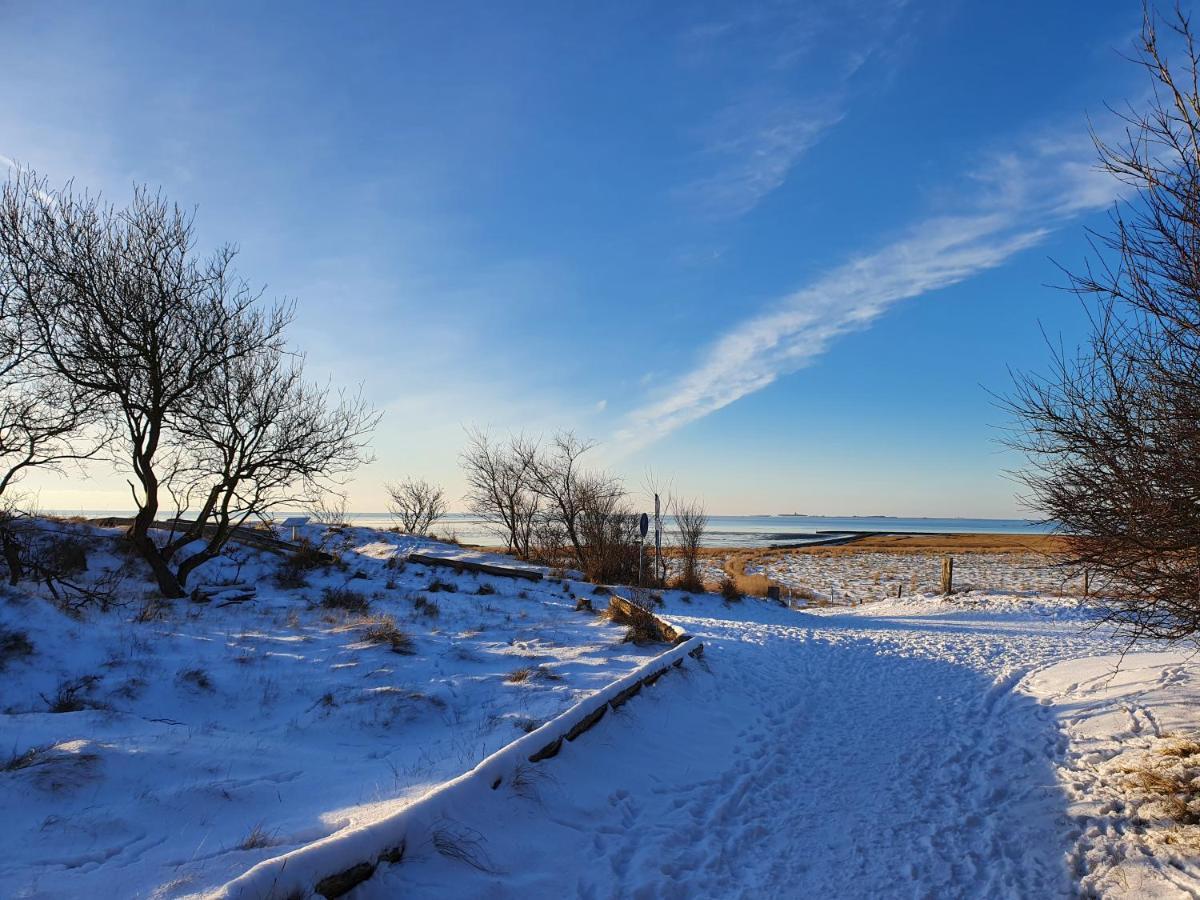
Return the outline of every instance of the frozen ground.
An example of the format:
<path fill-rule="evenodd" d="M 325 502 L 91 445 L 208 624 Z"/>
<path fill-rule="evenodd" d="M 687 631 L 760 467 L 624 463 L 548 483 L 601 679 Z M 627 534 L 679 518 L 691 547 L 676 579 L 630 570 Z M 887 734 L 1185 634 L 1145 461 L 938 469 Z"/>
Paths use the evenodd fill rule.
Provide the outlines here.
<path fill-rule="evenodd" d="M 338 830 L 367 822 L 469 768 L 482 758 L 637 665 L 656 650 L 620 643 L 624 631 L 576 610 L 571 585 L 468 575 L 416 565 L 388 567 L 392 554 L 419 546 L 412 538 L 352 528 L 336 540 L 345 567 L 307 572 L 308 587 L 285 590 L 272 585 L 279 558 L 246 551 L 199 571 L 197 582 L 255 584 L 254 600 L 225 606 L 178 601 L 138 622 L 148 593 L 133 564 L 116 596 L 125 606 L 72 619 L 35 594 L 8 592 L 0 606 L 0 897 L 174 897 L 212 888 L 264 858 Z M 368 612 L 323 607 L 323 588 L 350 589 L 368 600 Z M 120 556 L 93 551 L 88 576 L 121 568 Z M 409 642 L 389 640 L 386 615 Z M 456 549 L 421 544 L 420 549 L 454 555 Z"/>
<path fill-rule="evenodd" d="M 445 823 L 461 853 L 416 846 L 402 864 L 385 868 L 353 895 L 360 900 L 398 896 L 515 897 L 1066 897 L 1087 889 L 1106 894 L 1189 896 L 1200 888 L 1198 859 L 1164 837 L 1190 827 L 1150 816 L 1156 810 L 1110 767 L 1118 738 L 1154 741 L 1152 722 L 1161 701 L 1177 711 L 1172 728 L 1195 729 L 1200 669 L 1176 654 L 1139 658 L 1126 681 L 1105 682 L 1119 646 L 1082 628 L 1088 618 L 1067 600 L 1005 596 L 889 601 L 848 610 L 791 612 L 753 601 L 727 607 L 708 597 L 686 604 L 669 594 L 667 614 L 706 641 L 707 669 L 665 680 L 595 729 L 595 738 L 569 747 L 519 794 L 496 794 L 466 821 Z"/>

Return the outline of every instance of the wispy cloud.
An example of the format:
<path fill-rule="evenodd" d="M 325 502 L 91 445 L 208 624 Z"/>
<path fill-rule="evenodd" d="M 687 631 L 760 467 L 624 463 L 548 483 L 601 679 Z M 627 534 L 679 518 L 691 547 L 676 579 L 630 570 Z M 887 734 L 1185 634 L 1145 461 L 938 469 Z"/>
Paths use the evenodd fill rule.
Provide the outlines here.
<path fill-rule="evenodd" d="M 1017 153 L 995 155 L 970 175 L 981 195 L 957 214 L 933 216 L 913 225 L 899 240 L 846 263 L 718 336 L 694 368 L 675 379 L 660 396 L 628 414 L 614 442 L 628 448 L 646 445 L 800 369 L 825 352 L 834 338 L 867 327 L 898 302 L 952 285 L 1003 263 L 1015 254 L 1035 244 L 1069 216 L 1106 206 L 1115 198 L 1115 184 L 1096 173 L 1079 143 L 1039 140 Z"/>
<path fill-rule="evenodd" d="M 897 29 L 906 5 L 905 0 L 870 0 L 835 6 L 798 6 L 751 2 L 740 6 L 729 20 L 704 22 L 686 29 L 680 40 L 685 65 L 721 70 L 730 87 L 709 120 L 697 130 L 700 145 L 695 164 L 701 173 L 682 184 L 677 193 L 709 217 L 721 219 L 744 216 L 781 185 L 810 148 L 843 119 L 852 94 L 851 84 L 865 64 L 889 44 L 899 43 Z"/>
<path fill-rule="evenodd" d="M 749 212 L 766 196 L 781 186 L 796 163 L 831 128 L 844 117 L 839 105 L 830 99 L 820 103 L 782 102 L 773 104 L 743 103 L 728 108 L 718 117 L 705 152 L 716 163 L 714 171 L 691 182 L 684 189 L 706 213 L 721 217 L 739 217 Z"/>

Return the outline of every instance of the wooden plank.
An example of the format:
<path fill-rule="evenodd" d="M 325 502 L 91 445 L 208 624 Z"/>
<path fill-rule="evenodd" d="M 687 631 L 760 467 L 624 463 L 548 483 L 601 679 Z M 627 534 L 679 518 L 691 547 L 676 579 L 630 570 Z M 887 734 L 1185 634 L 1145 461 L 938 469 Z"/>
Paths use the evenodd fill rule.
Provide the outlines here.
<path fill-rule="evenodd" d="M 412 562 L 430 566 L 440 566 L 452 568 L 460 572 L 464 571 L 537 581 L 542 580 L 542 573 L 533 570 L 502 567 L 485 563 L 413 553 L 408 555 L 407 559 Z"/>

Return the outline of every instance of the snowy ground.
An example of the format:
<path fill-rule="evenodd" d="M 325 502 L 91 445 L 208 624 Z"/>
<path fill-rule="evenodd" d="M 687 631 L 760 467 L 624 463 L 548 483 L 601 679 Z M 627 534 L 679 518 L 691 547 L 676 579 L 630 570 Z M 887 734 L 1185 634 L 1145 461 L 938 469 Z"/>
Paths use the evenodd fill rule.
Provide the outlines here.
<path fill-rule="evenodd" d="M 398 896 L 764 897 L 885 896 L 1053 897 L 1077 895 L 1081 888 L 1107 894 L 1185 896 L 1200 889 L 1199 860 L 1166 839 L 1180 826 L 1151 817 L 1137 790 L 1106 768 L 1121 737 L 1153 742 L 1153 707 L 1169 700 L 1181 731 L 1195 728 L 1200 669 L 1176 654 L 1140 659 L 1126 681 L 1104 682 L 1119 646 L 1081 628 L 1089 620 L 1068 601 L 998 595 L 892 601 L 846 610 L 791 612 L 753 601 L 726 607 L 711 597 L 685 604 L 671 594 L 666 614 L 705 640 L 707 668 L 663 681 L 595 730 L 595 738 L 567 747 L 534 783 L 484 804 L 466 821 L 445 823 L 461 853 L 416 846 L 401 865 L 385 868 L 352 895 L 360 900 Z"/>
<path fill-rule="evenodd" d="M 557 755 L 496 790 L 351 893 L 358 900 L 404 896 L 513 897 L 1077 896 L 1193 896 L 1200 892 L 1200 818 L 1191 781 L 1200 782 L 1200 665 L 1185 653 L 1149 646 L 1117 663 L 1122 649 L 1069 597 L 977 592 L 949 600 L 915 595 L 856 607 L 794 611 L 756 600 L 735 603 L 665 591 L 665 616 L 705 641 L 705 657 L 656 682 Z M 0 897 L 191 896 L 299 844 L 389 813 L 653 654 L 620 642 L 621 632 L 573 609 L 587 585 L 529 584 L 386 565 L 412 540 L 354 528 L 347 533 L 346 570 L 311 574 L 308 589 L 275 590 L 266 575 L 274 562 L 253 553 L 206 577 L 258 583 L 255 602 L 222 608 L 179 603 L 154 620 L 130 622 L 133 607 L 72 622 L 40 599 L 0 598 L 0 630 L 27 635 L 33 656 L 7 645 L 0 691 Z M 365 642 L 366 622 L 320 605 L 322 586 L 358 588 L 413 639 L 412 656 Z M 80 711 L 48 712 L 74 682 Z M 430 591 L 435 577 L 454 583 L 454 591 Z"/>
<path fill-rule="evenodd" d="M 746 566 L 748 574 L 762 573 L 786 587 L 811 590 L 826 598 L 833 596 L 837 601 L 863 602 L 896 596 L 898 588 L 905 594 L 939 593 L 943 554 L 873 552 L 863 551 L 835 554 L 797 553 L 780 555 L 766 563 Z M 1081 584 L 1034 553 L 954 553 L 954 585 L 956 590 L 987 590 L 1011 593 L 1081 593 Z"/>
<path fill-rule="evenodd" d="M 575 593 L 590 594 L 590 586 L 467 575 L 411 564 L 399 570 L 386 563 L 395 552 L 418 547 L 414 539 L 353 528 L 337 539 L 345 567 L 307 573 L 308 587 L 286 590 L 272 586 L 279 558 L 250 551 L 200 570 L 198 582 L 253 582 L 258 596 L 250 602 L 225 606 L 178 601 L 145 622 L 133 621 L 149 595 L 144 580 L 131 576 L 117 595 L 128 606 L 72 619 L 38 596 L 10 591 L 0 603 L 0 897 L 179 896 L 214 887 L 270 855 L 377 817 L 476 764 L 480 759 L 636 666 L 657 650 L 621 643 L 623 630 L 575 609 Z M 349 588 L 370 603 L 365 613 L 322 606 L 322 588 Z M 371 643 L 371 632 L 387 615 L 412 644 Z M 93 551 L 88 575 L 120 568 L 120 557 Z M 418 548 L 453 556 L 458 550 L 422 545 Z"/>

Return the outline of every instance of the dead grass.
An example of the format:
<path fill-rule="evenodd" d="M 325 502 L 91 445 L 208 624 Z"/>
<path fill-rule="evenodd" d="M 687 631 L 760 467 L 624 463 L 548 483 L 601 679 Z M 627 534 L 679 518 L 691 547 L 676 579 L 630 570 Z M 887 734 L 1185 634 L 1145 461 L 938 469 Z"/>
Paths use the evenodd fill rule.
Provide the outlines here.
<path fill-rule="evenodd" d="M 420 594 L 412 596 L 412 600 L 415 610 L 428 618 L 435 619 L 440 617 L 440 608 L 436 602 Z"/>
<path fill-rule="evenodd" d="M 12 630 L 0 629 L 0 672 L 11 663 L 27 658 L 34 654 L 34 646 L 25 632 Z"/>
<path fill-rule="evenodd" d="M 382 644 L 387 645 L 392 652 L 403 655 L 410 655 L 415 652 L 412 639 L 397 626 L 393 617 L 385 615 L 362 620 L 357 624 L 364 627 L 363 640 L 369 644 L 378 645 Z"/>
<path fill-rule="evenodd" d="M 276 832 L 267 832 L 261 822 L 252 827 L 250 831 L 236 847 L 240 850 L 250 850 L 267 848 L 273 846 L 278 842 Z"/>
<path fill-rule="evenodd" d="M 36 746 L 19 753 L 14 750 L 6 761 L 0 764 L 0 772 L 9 774 L 26 773 L 32 775 L 34 785 L 42 790 L 57 792 L 81 787 L 92 779 L 100 759 L 98 754 L 80 750 L 72 750 L 69 743 Z"/>
<path fill-rule="evenodd" d="M 198 668 L 185 670 L 180 672 L 179 677 L 180 682 L 186 685 L 200 690 L 207 691 L 213 690 L 213 684 L 210 677 L 204 669 Z"/>
<path fill-rule="evenodd" d="M 99 676 L 89 675 L 61 683 L 54 697 L 49 698 L 44 695 L 40 695 L 51 713 L 61 714 L 82 711 L 88 709 L 103 709 L 103 705 L 85 696 L 100 680 Z"/>
<path fill-rule="evenodd" d="M 1182 825 L 1200 825 L 1200 742 L 1192 737 L 1166 737 L 1137 765 L 1127 771 L 1129 785 L 1142 794 L 1145 802 L 1138 812 L 1140 817 L 1153 816 Z M 1188 842 L 1194 842 L 1198 836 L 1190 833 L 1185 837 Z M 1172 839 L 1164 835 L 1163 839 L 1170 843 Z"/>
<path fill-rule="evenodd" d="M 432 837 L 433 847 L 440 855 L 466 864 L 480 871 L 493 874 L 498 872 L 483 849 L 482 835 L 476 830 L 462 826 L 448 824 L 433 830 Z"/>
<path fill-rule="evenodd" d="M 369 609 L 369 601 L 364 594 L 346 587 L 337 588 L 331 587 L 325 587 L 322 592 L 321 605 L 326 608 L 362 613 Z"/>
<path fill-rule="evenodd" d="M 542 681 L 558 681 L 563 680 L 561 676 L 545 665 L 539 665 L 535 667 L 521 667 L 512 671 L 506 676 L 505 681 L 509 683 L 523 683 L 531 680 Z"/>

